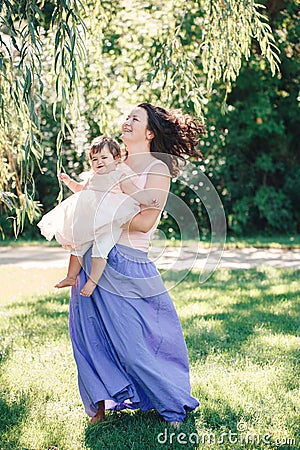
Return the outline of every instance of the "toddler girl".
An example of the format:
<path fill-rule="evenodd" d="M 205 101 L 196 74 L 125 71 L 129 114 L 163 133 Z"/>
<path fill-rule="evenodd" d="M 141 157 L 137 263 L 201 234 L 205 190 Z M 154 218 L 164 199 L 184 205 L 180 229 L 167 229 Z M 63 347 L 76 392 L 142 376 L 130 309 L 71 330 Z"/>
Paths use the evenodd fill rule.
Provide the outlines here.
<path fill-rule="evenodd" d="M 65 174 L 59 174 L 59 179 L 75 193 L 62 202 L 52 210 L 43 216 L 42 220 L 38 224 L 42 234 L 50 241 L 54 236 L 63 247 L 71 250 L 67 276 L 54 286 L 58 288 L 75 285 L 76 278 L 81 268 L 82 257 L 92 244 L 92 265 L 88 280 L 80 292 L 84 296 L 91 296 L 105 267 L 108 254 L 122 233 L 122 225 L 128 221 L 140 211 L 140 204 L 156 208 L 160 205 L 149 193 L 138 189 L 133 180 L 136 175 L 125 163 L 121 162 L 121 150 L 119 145 L 114 139 L 102 136 L 94 139 L 91 144 L 89 151 L 89 157 L 91 164 L 91 171 L 84 174 L 86 178 L 85 183 L 78 183 Z"/>

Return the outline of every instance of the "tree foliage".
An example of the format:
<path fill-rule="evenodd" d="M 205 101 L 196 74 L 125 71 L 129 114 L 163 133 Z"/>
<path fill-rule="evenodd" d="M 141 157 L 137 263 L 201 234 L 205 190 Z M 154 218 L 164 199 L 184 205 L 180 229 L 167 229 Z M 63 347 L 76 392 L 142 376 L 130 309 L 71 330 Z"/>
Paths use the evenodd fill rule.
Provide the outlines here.
<path fill-rule="evenodd" d="M 39 203 L 34 197 L 35 192 L 34 169 L 43 157 L 40 117 L 42 111 L 46 106 L 47 98 L 55 92 L 53 103 L 53 116 L 60 121 L 60 128 L 57 134 L 57 150 L 60 155 L 62 141 L 68 127 L 67 118 L 67 109 L 71 107 L 76 96 L 78 81 L 78 62 L 82 56 L 84 49 L 82 34 L 85 26 L 81 18 L 82 4 L 76 0 L 57 2 L 53 3 L 33 0 L 25 1 L 16 1 L 2 0 L 1 5 L 0 42 L 1 46 L 0 59 L 0 88 L 1 132 L 7 139 L 1 155 L 1 198 L 5 206 L 16 213 L 15 228 L 16 233 L 22 228 L 26 214 L 31 223 L 39 214 Z M 50 89 L 44 86 L 51 83 Z"/>
<path fill-rule="evenodd" d="M 2 212 L 15 215 L 15 233 L 19 232 L 25 224 L 26 215 L 30 223 L 36 219 L 40 211 L 40 200 L 47 207 L 52 205 L 41 179 L 48 179 L 53 192 L 56 184 L 55 172 L 65 168 L 74 172 L 84 165 L 82 154 L 86 143 L 95 135 L 101 133 L 116 134 L 120 117 L 129 106 L 141 99 L 181 108 L 197 115 L 207 114 L 206 102 L 216 86 L 229 92 L 231 84 L 237 79 L 243 60 L 249 60 L 251 53 L 261 62 L 267 60 L 273 74 L 278 66 L 278 55 L 273 34 L 263 8 L 251 0 L 193 0 L 153 1 L 139 0 L 112 2 L 104 0 L 49 0 L 0 0 L 0 100 L 1 116 L 0 133 L 2 142 L 0 163 Z"/>
<path fill-rule="evenodd" d="M 219 115 L 221 100 L 216 94 L 209 107 L 208 120 L 209 135 L 204 150 L 209 161 L 210 173 L 221 195 L 227 215 L 229 228 L 236 233 L 247 234 L 261 231 L 270 233 L 275 232 L 294 233 L 300 231 L 299 209 L 300 199 L 300 163 L 299 74 L 300 60 L 299 35 L 300 23 L 299 2 L 277 2 L 277 11 L 273 6 L 271 23 L 281 54 L 281 74 L 271 78 L 261 59 L 257 57 L 243 64 L 239 77 L 228 97 L 228 111 L 226 115 Z"/>

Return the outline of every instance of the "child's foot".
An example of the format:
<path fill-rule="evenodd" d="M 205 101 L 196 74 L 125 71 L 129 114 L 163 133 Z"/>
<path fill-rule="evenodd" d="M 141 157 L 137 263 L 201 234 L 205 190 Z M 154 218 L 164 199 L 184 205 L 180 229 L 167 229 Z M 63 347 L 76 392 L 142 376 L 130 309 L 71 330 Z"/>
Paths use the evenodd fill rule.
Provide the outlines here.
<path fill-rule="evenodd" d="M 81 295 L 84 296 L 88 297 L 91 296 L 94 290 L 97 285 L 97 284 L 90 279 L 88 279 L 88 280 L 80 292 Z"/>
<path fill-rule="evenodd" d="M 98 410 L 95 416 L 91 419 L 90 423 L 93 424 L 104 421 L 105 419 L 105 410 L 104 401 L 100 401 L 99 403 Z"/>
<path fill-rule="evenodd" d="M 74 286 L 76 283 L 76 278 L 71 277 L 67 277 L 65 278 L 55 285 L 56 288 L 62 288 L 70 286 Z"/>

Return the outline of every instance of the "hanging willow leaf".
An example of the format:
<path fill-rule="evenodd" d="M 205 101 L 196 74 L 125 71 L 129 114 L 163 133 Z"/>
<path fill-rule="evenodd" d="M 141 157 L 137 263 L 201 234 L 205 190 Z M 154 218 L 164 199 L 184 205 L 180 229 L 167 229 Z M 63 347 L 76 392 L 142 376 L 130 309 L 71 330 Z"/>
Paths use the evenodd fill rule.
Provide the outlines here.
<path fill-rule="evenodd" d="M 15 207 L 15 205 L 14 201 L 17 197 L 13 193 L 0 191 L 0 201 L 4 203 L 9 209 L 11 211 L 13 211 Z"/>
<path fill-rule="evenodd" d="M 44 3 L 37 0 L 29 0 L 22 2 L 5 0 L 1 5 L 0 53 L 1 57 L 0 92 L 1 118 L 1 126 L 2 132 L 12 134 L 12 129 L 15 134 L 12 138 L 15 150 L 12 160 L 15 166 L 13 179 L 7 174 L 3 181 L 4 188 L 13 192 L 16 178 L 19 186 L 15 206 L 15 232 L 22 230 L 26 216 L 30 222 L 36 219 L 39 209 L 39 205 L 35 198 L 35 186 L 31 179 L 35 165 L 34 160 L 38 165 L 43 155 L 43 149 L 41 143 L 39 116 L 39 109 L 45 106 L 46 100 L 43 95 L 44 83 L 43 79 L 42 54 L 45 43 L 50 41 L 52 34 L 56 31 L 54 40 L 57 60 L 57 66 L 55 70 L 57 81 L 57 98 L 54 102 L 54 113 L 58 100 L 60 104 L 60 116 L 65 117 L 72 93 L 73 86 L 76 82 L 77 60 L 83 61 L 83 50 L 82 41 L 77 47 L 77 37 L 82 31 L 83 23 L 81 18 L 82 4 L 76 0 L 60 1 L 56 2 L 50 19 L 51 29 L 47 26 L 47 36 L 45 35 L 42 21 L 44 20 Z M 62 131 L 64 136 L 66 122 L 62 120 Z M 58 140 L 60 147 L 62 142 Z"/>
<path fill-rule="evenodd" d="M 62 170 L 63 146 L 67 139 L 72 139 L 82 125 L 84 140 L 88 139 L 89 128 L 96 129 L 100 132 L 115 133 L 117 121 L 121 113 L 133 100 L 154 98 L 167 105 L 176 104 L 201 116 L 205 91 L 211 90 L 215 82 L 221 80 L 229 87 L 239 74 L 242 60 L 250 58 L 253 39 L 257 40 L 263 57 L 269 62 L 273 74 L 278 70 L 279 60 L 276 44 L 269 24 L 260 6 L 251 0 L 234 1 L 230 0 L 161 0 L 138 0 L 114 2 L 108 1 L 50 0 L 46 2 L 39 0 L 1 0 L 0 5 L 0 137 L 5 144 L 0 153 L 5 162 L 0 167 L 2 180 L 1 191 L 15 194 L 15 230 L 20 232 L 27 216 L 31 222 L 39 211 L 33 179 L 33 170 L 43 158 L 41 123 L 41 110 L 49 106 L 60 129 L 56 137 L 56 150 L 57 172 Z M 202 64 L 203 72 L 199 74 L 199 68 Z M 62 198 L 61 188 L 58 198 Z M 80 117 L 79 106 L 83 112 Z"/>
<path fill-rule="evenodd" d="M 207 76 L 207 87 L 210 91 L 214 83 L 222 78 L 224 82 L 230 86 L 231 82 L 236 80 L 241 67 L 242 58 L 249 59 L 251 51 L 251 44 L 253 39 L 257 40 L 260 46 L 262 54 L 268 61 L 273 75 L 280 69 L 278 65 L 279 59 L 278 55 L 279 51 L 274 42 L 275 42 L 270 25 L 267 22 L 267 17 L 260 13 L 259 9 L 264 7 L 252 1 L 241 1 L 227 0 L 220 9 L 218 2 L 214 1 L 207 3 L 207 13 L 204 23 L 204 37 L 202 45 L 202 61 L 204 72 Z"/>

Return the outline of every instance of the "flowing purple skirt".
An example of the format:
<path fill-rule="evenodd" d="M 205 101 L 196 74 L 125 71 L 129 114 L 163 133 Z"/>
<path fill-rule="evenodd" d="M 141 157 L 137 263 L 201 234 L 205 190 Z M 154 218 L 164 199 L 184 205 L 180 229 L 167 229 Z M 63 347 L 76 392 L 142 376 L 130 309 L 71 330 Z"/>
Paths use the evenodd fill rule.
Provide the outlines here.
<path fill-rule="evenodd" d="M 98 401 L 105 400 L 105 408 L 120 410 L 126 408 L 146 410 L 156 409 L 166 421 L 183 421 L 187 411 L 195 409 L 200 403 L 190 395 L 189 368 L 187 350 L 179 320 L 171 299 L 154 264 L 148 258 L 145 252 L 117 244 L 111 251 L 108 257 L 108 263 L 97 287 L 90 298 L 80 296 L 80 289 L 85 284 L 91 265 L 91 249 L 84 257 L 84 267 L 72 291 L 70 303 L 70 335 L 78 371 L 78 381 L 80 394 L 87 414 L 92 417 L 96 414 Z"/>

